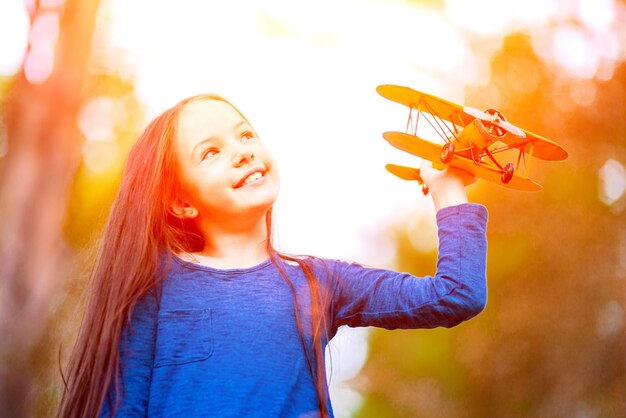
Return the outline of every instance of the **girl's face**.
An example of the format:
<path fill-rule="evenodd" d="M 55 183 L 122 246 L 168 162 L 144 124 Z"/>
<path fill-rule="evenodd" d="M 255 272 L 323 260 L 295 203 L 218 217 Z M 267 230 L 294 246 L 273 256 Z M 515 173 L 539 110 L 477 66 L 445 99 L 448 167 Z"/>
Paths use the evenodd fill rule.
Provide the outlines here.
<path fill-rule="evenodd" d="M 184 208 L 187 217 L 193 218 L 197 217 L 202 222 L 216 223 L 225 226 L 229 225 L 246 224 L 243 220 L 254 220 L 265 215 L 277 198 L 279 187 L 279 176 L 273 157 L 257 136 L 254 130 L 238 112 L 226 102 L 209 99 L 189 102 L 183 107 L 178 116 L 178 134 L 175 146 L 178 163 L 179 176 L 185 192 Z"/>

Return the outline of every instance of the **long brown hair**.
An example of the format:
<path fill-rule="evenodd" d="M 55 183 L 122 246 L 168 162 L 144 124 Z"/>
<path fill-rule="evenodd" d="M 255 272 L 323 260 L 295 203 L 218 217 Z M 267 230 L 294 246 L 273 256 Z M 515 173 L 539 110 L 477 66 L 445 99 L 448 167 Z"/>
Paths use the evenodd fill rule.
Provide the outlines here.
<path fill-rule="evenodd" d="M 164 277 L 172 260 L 172 254 L 195 251 L 203 247 L 202 237 L 195 225 L 171 215 L 168 207 L 181 189 L 176 170 L 176 158 L 173 144 L 176 138 L 178 114 L 186 103 L 201 100 L 220 100 L 230 105 L 246 120 L 245 116 L 228 101 L 218 95 L 198 95 L 183 100 L 154 119 L 139 137 L 129 153 L 118 194 L 113 205 L 103 234 L 87 288 L 88 300 L 85 313 L 67 367 L 63 392 L 57 414 L 61 417 L 93 417 L 98 415 L 107 399 L 108 388 L 115 384 L 115 395 L 119 398 L 120 355 L 119 348 L 122 329 L 129 324 L 132 312 L 139 299 L 156 290 Z M 314 274 L 306 259 L 278 253 L 272 246 L 272 218 L 270 209 L 267 215 L 267 250 L 273 263 L 292 290 L 296 319 L 301 341 L 316 388 L 321 417 L 329 415 L 325 376 L 323 342 L 327 340 L 327 327 L 322 292 Z M 307 347 L 300 317 L 296 290 L 287 273 L 284 264 L 285 260 L 297 263 L 306 276 L 311 295 L 313 338 L 313 354 Z M 109 400 L 114 411 L 120 399 Z"/>

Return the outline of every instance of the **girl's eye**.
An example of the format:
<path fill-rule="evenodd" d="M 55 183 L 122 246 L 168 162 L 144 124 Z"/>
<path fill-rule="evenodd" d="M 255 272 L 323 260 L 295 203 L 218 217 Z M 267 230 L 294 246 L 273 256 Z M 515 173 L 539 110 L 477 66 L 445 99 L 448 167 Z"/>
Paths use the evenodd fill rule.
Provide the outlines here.
<path fill-rule="evenodd" d="M 245 131 L 241 136 L 242 141 L 249 141 L 257 137 L 255 135 L 253 132 L 249 131 Z"/>
<path fill-rule="evenodd" d="M 207 150 L 202 154 L 202 160 L 212 157 L 218 154 L 219 152 L 218 150 L 214 148 L 211 148 Z"/>

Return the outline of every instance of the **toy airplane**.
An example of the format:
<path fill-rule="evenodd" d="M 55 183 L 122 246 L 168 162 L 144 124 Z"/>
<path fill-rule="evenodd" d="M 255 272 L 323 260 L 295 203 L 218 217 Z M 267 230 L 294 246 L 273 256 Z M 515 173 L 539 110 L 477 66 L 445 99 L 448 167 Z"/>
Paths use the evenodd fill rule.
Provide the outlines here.
<path fill-rule="evenodd" d="M 382 135 L 391 145 L 401 150 L 433 162 L 434 168 L 443 169 L 447 166 L 455 167 L 472 173 L 475 177 L 490 181 L 515 190 L 532 191 L 539 190 L 543 187 L 528 177 L 529 165 L 526 159 L 526 154 L 544 160 L 565 160 L 568 154 L 561 146 L 554 142 L 513 125 L 497 110 L 489 109 L 484 112 L 470 107 L 464 107 L 434 96 L 417 91 L 407 87 L 392 85 L 382 85 L 377 87 L 377 92 L 387 99 L 406 105 L 410 109 L 405 132 L 386 132 Z M 425 195 L 428 191 L 420 176 L 419 169 L 389 164 L 387 170 L 404 180 L 418 180 Z M 445 144 L 437 144 L 417 136 L 417 128 L 420 117 L 426 120 Z M 503 153 L 511 150 L 518 150 L 517 163 L 507 162 L 502 159 Z M 521 162 L 525 170 L 519 170 Z"/>

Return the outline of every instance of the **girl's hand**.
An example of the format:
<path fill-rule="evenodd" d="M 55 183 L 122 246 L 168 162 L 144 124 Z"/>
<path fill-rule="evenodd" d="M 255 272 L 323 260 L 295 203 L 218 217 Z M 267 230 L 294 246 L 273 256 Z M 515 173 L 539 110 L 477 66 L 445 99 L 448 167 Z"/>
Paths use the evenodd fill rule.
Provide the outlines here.
<path fill-rule="evenodd" d="M 445 207 L 456 205 L 468 202 L 465 186 L 474 183 L 476 180 L 475 176 L 465 171 L 453 167 L 449 167 L 443 170 L 433 169 L 431 161 L 423 160 L 420 170 L 420 175 L 430 192 L 437 211 Z"/>

